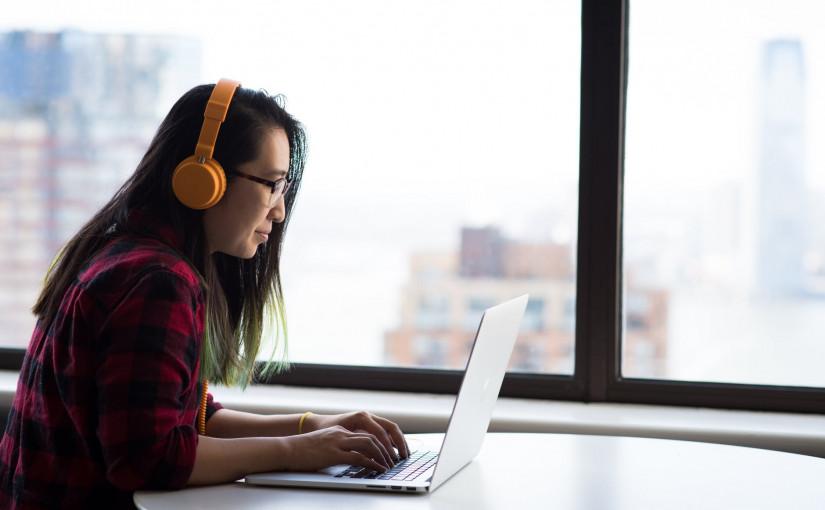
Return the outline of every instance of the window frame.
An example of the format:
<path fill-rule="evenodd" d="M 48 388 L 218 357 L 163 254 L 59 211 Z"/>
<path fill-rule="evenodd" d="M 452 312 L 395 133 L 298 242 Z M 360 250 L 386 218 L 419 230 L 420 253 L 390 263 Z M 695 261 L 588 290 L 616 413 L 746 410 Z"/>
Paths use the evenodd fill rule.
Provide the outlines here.
<path fill-rule="evenodd" d="M 594 402 L 626 403 L 825 414 L 825 388 L 697 382 L 624 378 L 621 374 L 622 308 L 622 224 L 624 127 L 627 76 L 629 0 L 582 0 L 579 211 L 578 224 L 575 370 L 572 376 L 512 373 L 506 375 L 500 394 L 505 397 Z M 461 383 L 461 372 L 454 370 L 326 365 L 297 363 L 290 371 L 272 376 L 262 384 L 456 394 Z M 22 349 L 0 348 L 0 369 L 19 370 L 25 353 Z"/>

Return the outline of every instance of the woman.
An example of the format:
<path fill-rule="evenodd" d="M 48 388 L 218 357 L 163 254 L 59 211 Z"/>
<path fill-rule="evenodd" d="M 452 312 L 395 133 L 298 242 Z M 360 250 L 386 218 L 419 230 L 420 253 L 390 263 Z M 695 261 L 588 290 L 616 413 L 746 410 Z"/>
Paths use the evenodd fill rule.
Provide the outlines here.
<path fill-rule="evenodd" d="M 300 186 L 306 151 L 304 128 L 281 107 L 278 97 L 240 87 L 238 83 L 222 79 L 217 85 L 195 87 L 178 100 L 160 126 L 138 168 L 117 193 L 60 251 L 33 310 L 37 319 L 0 449 L 0 508 L 122 508 L 131 506 L 134 489 L 175 489 L 188 485 L 234 481 L 249 473 L 273 470 L 312 470 L 338 464 L 356 464 L 382 471 L 409 451 L 398 426 L 372 414 L 260 416 L 223 409 L 207 392 L 206 382 L 245 386 L 251 381 L 264 327 L 275 317 L 281 342 L 286 342 L 279 264 L 284 235 Z M 281 366 L 270 357 L 269 370 Z"/>

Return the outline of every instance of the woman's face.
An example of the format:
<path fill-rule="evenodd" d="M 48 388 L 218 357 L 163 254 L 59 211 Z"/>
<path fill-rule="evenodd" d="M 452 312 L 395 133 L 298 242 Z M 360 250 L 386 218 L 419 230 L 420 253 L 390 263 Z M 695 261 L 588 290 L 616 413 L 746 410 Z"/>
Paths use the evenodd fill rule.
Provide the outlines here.
<path fill-rule="evenodd" d="M 216 205 L 206 211 L 203 220 L 208 246 L 211 253 L 220 252 L 241 258 L 250 258 L 254 256 L 259 245 L 266 242 L 272 229 L 273 222 L 283 222 L 285 215 L 284 196 L 279 197 L 274 206 L 270 207 L 271 188 L 263 184 L 246 179 L 237 177 L 231 180 L 223 197 Z M 241 165 L 236 170 L 250 175 L 272 181 L 287 177 L 290 160 L 288 137 L 283 129 L 274 129 L 263 137 L 260 155 L 257 159 Z"/>

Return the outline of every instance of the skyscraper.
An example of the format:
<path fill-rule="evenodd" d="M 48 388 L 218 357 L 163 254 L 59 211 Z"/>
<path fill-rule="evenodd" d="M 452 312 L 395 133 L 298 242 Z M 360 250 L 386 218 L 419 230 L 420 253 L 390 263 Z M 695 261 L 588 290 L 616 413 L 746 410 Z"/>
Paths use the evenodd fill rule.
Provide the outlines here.
<path fill-rule="evenodd" d="M 38 293 L 43 274 L 57 251 L 136 167 L 166 109 L 181 93 L 200 80 L 200 42 L 177 37 L 112 34 L 94 34 L 71 31 L 51 33 L 17 31 L 0 34 L 0 327 L 3 331 L 2 346 L 26 346 L 34 320 L 29 311 Z"/>
<path fill-rule="evenodd" d="M 805 78 L 802 47 L 798 40 L 773 40 L 764 45 L 761 81 L 761 150 L 758 174 L 757 283 L 759 292 L 766 296 L 785 296 L 802 294 L 805 289 L 803 260 L 806 247 L 805 174 Z"/>

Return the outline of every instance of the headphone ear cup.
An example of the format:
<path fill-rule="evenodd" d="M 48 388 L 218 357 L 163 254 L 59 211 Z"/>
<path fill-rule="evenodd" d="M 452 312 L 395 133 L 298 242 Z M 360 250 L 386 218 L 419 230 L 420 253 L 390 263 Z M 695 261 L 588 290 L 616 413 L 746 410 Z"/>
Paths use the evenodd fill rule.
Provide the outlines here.
<path fill-rule="evenodd" d="M 173 191 L 180 202 L 190 208 L 199 210 L 211 207 L 221 199 L 226 189 L 226 177 L 221 165 L 213 159 L 207 159 L 192 155 L 181 162 L 176 168 L 173 174 L 172 181 Z"/>

